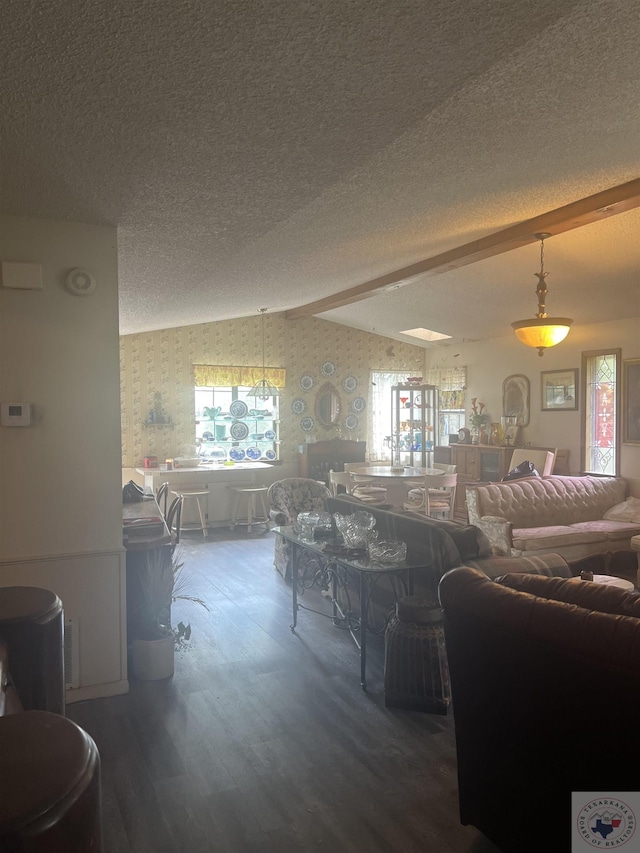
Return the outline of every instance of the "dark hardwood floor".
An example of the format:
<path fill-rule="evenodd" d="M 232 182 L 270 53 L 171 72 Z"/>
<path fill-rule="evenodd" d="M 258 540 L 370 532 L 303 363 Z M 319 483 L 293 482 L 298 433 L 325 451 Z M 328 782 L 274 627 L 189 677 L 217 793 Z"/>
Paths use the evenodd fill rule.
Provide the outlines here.
<path fill-rule="evenodd" d="M 68 716 L 92 734 L 101 753 L 104 836 L 106 853 L 163 853 L 209 851 L 279 853 L 310 851 L 493 853 L 498 850 L 473 828 L 461 826 L 458 819 L 455 747 L 451 714 L 445 717 L 384 709 L 381 642 L 371 643 L 368 692 L 359 687 L 359 655 L 348 634 L 320 616 L 301 612 L 296 635 L 291 632 L 291 591 L 272 566 L 273 536 L 213 531 L 208 542 L 191 535 L 180 547 L 190 573 L 190 592 L 207 600 L 210 612 L 184 601 L 174 606 L 174 618 L 192 622 L 192 648 L 177 657 L 175 677 L 161 682 L 132 682 L 129 695 L 68 705 Z"/>

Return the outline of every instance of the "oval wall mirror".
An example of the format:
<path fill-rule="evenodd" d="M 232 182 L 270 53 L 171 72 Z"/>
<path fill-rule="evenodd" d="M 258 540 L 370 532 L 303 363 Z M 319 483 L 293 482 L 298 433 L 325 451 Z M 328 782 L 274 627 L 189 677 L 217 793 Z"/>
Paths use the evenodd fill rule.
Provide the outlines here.
<path fill-rule="evenodd" d="M 529 379 L 523 375 L 511 375 L 506 378 L 503 383 L 503 416 L 515 419 L 514 423 L 523 426 L 529 425 L 530 391 Z"/>
<path fill-rule="evenodd" d="M 326 382 L 319 390 L 316 398 L 315 409 L 316 416 L 321 425 L 328 427 L 337 423 L 341 408 L 340 397 L 335 387 L 332 383 Z"/>

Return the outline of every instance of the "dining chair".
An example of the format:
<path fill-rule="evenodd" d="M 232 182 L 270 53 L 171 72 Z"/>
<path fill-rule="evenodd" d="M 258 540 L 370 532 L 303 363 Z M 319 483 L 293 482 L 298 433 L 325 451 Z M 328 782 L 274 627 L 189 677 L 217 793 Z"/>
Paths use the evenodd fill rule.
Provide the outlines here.
<path fill-rule="evenodd" d="M 380 463 L 376 462 L 362 463 L 344 463 L 344 469 L 349 477 L 349 493 L 369 503 L 386 503 L 387 490 L 381 481 L 377 479 L 373 476 L 361 474 L 355 474 L 353 469 L 368 467 L 372 465 L 384 464 L 385 465 L 390 464 L 385 461 Z"/>
<path fill-rule="evenodd" d="M 348 493 L 366 503 L 377 505 L 385 504 L 387 501 L 387 489 L 382 486 L 375 485 L 375 478 L 356 474 L 353 472 L 347 472 L 349 479 L 349 486 Z"/>
<path fill-rule="evenodd" d="M 449 474 L 456 473 L 457 469 L 457 465 L 452 464 L 440 463 L 433 463 L 432 468 L 437 469 Z"/>
<path fill-rule="evenodd" d="M 408 499 L 404 504 L 405 509 L 436 518 L 437 513 L 447 513 L 448 517 L 452 518 L 455 502 L 455 495 L 457 484 L 457 473 L 444 473 L 440 475 L 425 475 L 418 486 L 415 485 L 417 481 L 409 481 L 408 486 L 413 482 L 414 486 L 408 493 Z"/>
<path fill-rule="evenodd" d="M 513 452 L 509 465 L 509 470 L 512 470 L 523 462 L 528 461 L 532 463 L 542 477 L 547 477 L 552 474 L 555 463 L 556 455 L 556 451 L 535 450 L 524 448 L 516 448 Z"/>
<path fill-rule="evenodd" d="M 156 500 L 160 509 L 163 518 L 166 519 L 168 502 L 169 486 L 169 482 L 163 482 L 158 488 L 156 494 Z"/>
<path fill-rule="evenodd" d="M 338 487 L 343 486 L 347 494 L 350 492 L 350 484 L 349 473 L 345 471 L 343 472 L 337 472 L 330 469 L 328 473 L 329 481 L 329 488 L 334 498 L 338 495 Z"/>
<path fill-rule="evenodd" d="M 166 524 L 171 537 L 172 554 L 180 540 L 180 534 L 181 516 L 184 500 L 184 496 L 180 493 L 172 502 L 166 516 Z"/>

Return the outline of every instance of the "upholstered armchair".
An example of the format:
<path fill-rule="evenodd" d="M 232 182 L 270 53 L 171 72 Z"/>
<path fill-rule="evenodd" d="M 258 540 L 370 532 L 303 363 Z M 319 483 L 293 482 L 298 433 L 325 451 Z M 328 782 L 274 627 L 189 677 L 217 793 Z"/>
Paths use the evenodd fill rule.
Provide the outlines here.
<path fill-rule="evenodd" d="M 457 567 L 445 574 L 439 584 L 455 718 L 460 816 L 462 824 L 476 826 L 505 853 L 537 853 L 541 850 L 564 850 L 571 846 L 571 792 L 637 790 L 637 771 L 640 760 L 637 732 L 640 688 L 640 595 L 593 582 L 520 573 L 493 580 L 469 567 Z"/>
<path fill-rule="evenodd" d="M 268 491 L 268 497 L 270 513 L 270 519 L 276 526 L 286 526 L 295 524 L 299 512 L 325 511 L 325 501 L 331 494 L 327 486 L 313 479 L 299 478 L 287 478 L 271 484 Z M 275 537 L 274 566 L 287 581 L 291 578 L 291 545 L 280 537 Z"/>

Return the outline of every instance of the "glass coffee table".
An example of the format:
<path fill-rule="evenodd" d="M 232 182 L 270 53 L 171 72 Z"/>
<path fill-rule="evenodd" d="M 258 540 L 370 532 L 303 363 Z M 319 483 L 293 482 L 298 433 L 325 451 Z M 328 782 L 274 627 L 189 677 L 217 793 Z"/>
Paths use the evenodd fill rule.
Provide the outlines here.
<path fill-rule="evenodd" d="M 362 689 L 366 689 L 367 633 L 382 633 L 369 624 L 369 609 L 372 592 L 382 577 L 389 579 L 395 600 L 402 595 L 411 595 L 413 591 L 413 575 L 416 570 L 429 570 L 431 563 L 413 563 L 407 560 L 397 563 L 380 563 L 370 559 L 364 550 L 347 549 L 341 541 L 328 539 L 324 540 L 309 540 L 300 536 L 292 526 L 274 527 L 274 533 L 290 543 L 292 547 L 292 617 L 291 631 L 295 633 L 299 610 L 306 610 L 331 619 L 338 625 L 347 629 L 355 645 L 360 651 L 360 681 Z M 304 589 L 317 586 L 329 596 L 332 609 L 330 614 L 301 604 L 299 598 Z M 350 591 L 358 590 L 359 602 L 359 614 L 353 608 Z M 304 553 L 306 560 L 303 576 L 299 574 L 300 558 Z"/>

